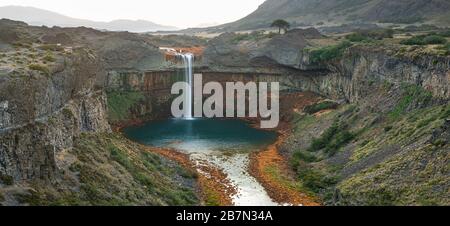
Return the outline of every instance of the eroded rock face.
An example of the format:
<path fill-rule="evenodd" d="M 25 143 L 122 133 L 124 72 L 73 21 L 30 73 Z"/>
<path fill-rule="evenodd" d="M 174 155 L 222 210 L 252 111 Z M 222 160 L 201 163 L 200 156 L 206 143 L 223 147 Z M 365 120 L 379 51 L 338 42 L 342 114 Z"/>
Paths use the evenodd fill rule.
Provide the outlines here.
<path fill-rule="evenodd" d="M 294 29 L 289 31 L 283 35 L 279 35 L 273 38 L 265 38 L 254 40 L 250 37 L 248 41 L 239 41 L 240 37 L 238 34 L 230 33 L 226 33 L 210 41 L 204 53 L 204 63 L 210 67 L 263 67 L 280 65 L 300 69 L 315 69 L 314 65 L 308 65 L 302 64 L 303 60 L 303 50 L 307 45 L 307 39 L 313 39 L 323 37 L 315 28 L 307 29 Z M 256 34 L 249 34 L 251 36 Z"/>
<path fill-rule="evenodd" d="M 171 113 L 171 103 L 174 97 L 171 93 L 172 86 L 175 82 L 184 81 L 184 72 L 173 70 L 175 71 L 149 71 L 145 72 L 139 71 L 110 71 L 105 85 L 105 89 L 108 94 L 111 101 L 114 101 L 115 95 L 121 95 L 125 97 L 129 94 L 140 96 L 139 100 L 129 100 L 129 109 L 122 109 L 125 115 L 122 115 L 122 118 L 109 118 L 111 123 L 119 126 L 136 122 L 170 117 Z M 113 111 L 118 109 L 109 109 Z"/>
<path fill-rule="evenodd" d="M 110 132 L 110 127 L 107 121 L 106 110 L 106 96 L 98 86 L 105 76 L 97 57 L 82 49 L 78 49 L 71 57 L 67 57 L 64 62 L 54 67 L 58 68 L 50 75 L 44 75 L 37 72 L 32 72 L 27 76 L 6 75 L 6 79 L 0 83 L 0 174 L 12 176 L 16 180 L 38 179 L 53 180 L 56 173 L 55 155 L 59 152 L 72 147 L 74 138 L 83 132 Z"/>
<path fill-rule="evenodd" d="M 236 45 L 236 43 L 232 40 L 236 39 L 237 35 L 233 33 L 225 33 L 210 41 L 207 47 L 204 52 L 203 58 L 204 64 L 210 67 L 216 66 L 225 67 L 248 67 L 250 62 L 250 57 L 248 48 L 244 46 L 240 47 Z"/>
<path fill-rule="evenodd" d="M 426 56 L 422 56 L 414 58 L 403 56 L 397 56 L 384 50 L 376 51 L 363 47 L 353 47 L 340 59 L 329 62 L 324 65 L 330 72 L 328 75 L 320 77 L 310 77 L 314 84 L 314 90 L 324 95 L 336 98 L 341 96 L 351 102 L 355 102 L 363 98 L 369 94 L 373 88 L 372 85 L 395 84 L 393 85 L 411 84 L 419 86 L 431 92 L 435 98 L 439 99 L 450 100 L 450 57 Z"/>
<path fill-rule="evenodd" d="M 57 167 L 55 160 L 55 156 L 61 151 L 72 148 L 74 139 L 83 132 L 109 132 L 110 128 L 106 118 L 106 105 L 103 93 L 100 92 L 95 94 L 91 94 L 76 100 L 71 101 L 62 109 L 52 114 L 47 119 L 41 119 L 23 126 L 6 130 L 1 133 L 0 138 L 1 143 L 0 150 L 0 173 L 11 176 L 16 180 L 20 180 L 39 179 L 47 181 L 53 180 L 56 173 Z"/>
<path fill-rule="evenodd" d="M 0 127 L 2 128 L 10 126 L 11 122 L 11 116 L 9 112 L 8 113 L 9 106 L 9 102 L 7 101 L 2 101 L 0 104 Z"/>
<path fill-rule="evenodd" d="M 160 67 L 164 62 L 164 56 L 157 47 L 145 42 L 145 40 L 139 38 L 133 34 L 120 34 L 109 36 L 97 42 L 92 43 L 93 48 L 97 51 L 99 55 L 105 61 L 107 69 L 113 70 L 122 69 L 145 70 L 155 69 Z"/>
<path fill-rule="evenodd" d="M 303 59 L 304 55 L 303 51 L 307 45 L 307 39 L 312 39 L 321 38 L 322 36 L 317 30 L 313 28 L 307 29 L 295 29 L 288 31 L 285 35 L 276 37 L 272 39 L 265 45 L 261 48 L 255 51 L 253 55 L 254 60 L 261 57 L 265 57 L 271 59 L 281 65 L 304 70 L 315 69 L 312 65 L 306 65 L 302 64 Z"/>
<path fill-rule="evenodd" d="M 416 56 L 405 56 L 398 54 L 399 50 L 394 48 L 390 50 L 381 48 L 358 46 L 351 47 L 345 51 L 342 57 L 325 62 L 311 62 L 311 54 L 306 48 L 308 38 L 321 38 L 316 29 L 298 30 L 289 31 L 286 35 L 278 36 L 269 40 L 264 40 L 257 43 L 241 42 L 237 45 L 231 43 L 237 36 L 231 33 L 225 34 L 211 41 L 205 52 L 204 63 L 214 71 L 260 72 L 262 67 L 268 72 L 276 68 L 285 67 L 293 69 L 287 73 L 282 71 L 276 72 L 282 75 L 297 75 L 295 79 L 298 89 L 316 92 L 334 99 L 345 99 L 350 102 L 355 102 L 367 95 L 373 89 L 372 85 L 382 85 L 386 83 L 399 85 L 404 84 L 413 84 L 424 88 L 432 93 L 438 99 L 450 99 L 450 57 L 426 55 Z M 319 71 L 324 73 L 315 73 Z"/>

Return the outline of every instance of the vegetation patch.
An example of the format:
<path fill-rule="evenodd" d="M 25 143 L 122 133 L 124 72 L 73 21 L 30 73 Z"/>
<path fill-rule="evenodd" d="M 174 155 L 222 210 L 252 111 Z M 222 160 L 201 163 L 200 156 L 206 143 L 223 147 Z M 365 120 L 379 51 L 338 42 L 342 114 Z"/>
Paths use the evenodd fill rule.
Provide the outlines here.
<path fill-rule="evenodd" d="M 403 93 L 404 93 L 402 98 L 398 103 L 396 107 L 388 114 L 389 118 L 394 120 L 399 118 L 403 113 L 405 113 L 408 108 L 413 103 L 418 103 L 424 105 L 426 105 L 432 98 L 432 94 L 421 87 L 420 87 L 416 85 L 407 84 L 403 84 L 402 87 Z"/>
<path fill-rule="evenodd" d="M 337 178 L 329 175 L 331 174 L 322 172 L 321 170 L 313 168 L 309 164 L 299 161 L 294 167 L 297 173 L 298 179 L 302 182 L 303 187 L 314 193 L 322 193 L 326 190 L 333 186 L 337 184 Z"/>
<path fill-rule="evenodd" d="M 269 39 L 274 37 L 279 34 L 271 32 L 266 34 L 265 31 L 254 31 L 250 33 L 248 33 L 236 34 L 232 39 L 231 41 L 233 44 L 237 44 L 243 41 L 258 41 L 269 38 Z"/>
<path fill-rule="evenodd" d="M 316 63 L 333 60 L 334 59 L 342 57 L 343 54 L 348 48 L 352 46 L 351 42 L 347 41 L 344 41 L 339 44 L 320 48 L 321 49 L 310 50 L 310 60 L 312 63 Z"/>
<path fill-rule="evenodd" d="M 161 158 L 152 153 L 144 152 L 139 153 L 139 159 L 142 161 L 143 167 L 142 167 L 135 163 L 133 161 L 127 153 L 113 145 L 112 145 L 108 147 L 110 151 L 112 159 L 124 167 L 138 183 L 146 187 L 149 193 L 155 193 L 162 197 L 165 197 L 169 205 L 177 205 L 196 204 L 196 199 L 195 194 L 190 190 L 178 187 L 178 191 L 176 185 L 174 188 L 168 187 L 164 187 L 164 183 L 158 180 L 158 176 L 153 175 L 156 173 L 162 173 L 167 175 L 167 176 L 176 174 L 171 169 L 164 165 Z M 182 171 L 181 167 L 176 167 L 175 171 Z M 193 174 L 183 173 L 184 176 Z"/>
<path fill-rule="evenodd" d="M 64 116 L 64 117 L 69 118 L 73 118 L 74 116 L 72 111 L 68 108 L 64 108 L 62 111 L 62 112 Z"/>
<path fill-rule="evenodd" d="M 54 56 L 51 52 L 48 52 L 43 58 L 44 61 L 49 62 L 55 62 L 56 60 L 56 58 Z"/>
<path fill-rule="evenodd" d="M 50 70 L 46 65 L 40 64 L 32 64 L 28 65 L 28 68 L 35 71 L 38 71 L 46 75 L 50 75 Z"/>
<path fill-rule="evenodd" d="M 13 185 L 14 181 L 13 177 L 8 175 L 5 175 L 0 173 L 0 182 L 6 185 Z"/>
<path fill-rule="evenodd" d="M 16 197 L 23 203 L 34 205 L 64 205 L 76 206 L 80 205 L 109 206 L 128 206 L 132 205 L 147 206 L 180 206 L 199 205 L 199 200 L 195 192 L 195 179 L 183 168 L 177 164 L 150 152 L 140 145 L 131 142 L 117 134 L 83 134 L 75 141 L 75 146 L 71 154 L 75 155 L 77 159 L 64 174 L 68 175 L 73 174 L 79 178 L 79 188 L 73 190 L 72 183 L 66 184 L 62 180 L 58 186 L 70 186 L 68 187 L 42 187 L 35 185 L 32 192 Z"/>
<path fill-rule="evenodd" d="M 448 43 L 444 45 L 438 48 L 438 49 L 443 50 L 445 55 L 450 55 L 450 43 Z"/>
<path fill-rule="evenodd" d="M 346 39 L 352 42 L 370 42 L 376 40 L 382 40 L 386 38 L 393 38 L 394 30 L 390 29 L 376 29 L 374 30 L 359 30 L 351 34 L 346 36 Z"/>
<path fill-rule="evenodd" d="M 310 147 L 307 151 L 311 152 L 315 152 L 321 150 L 322 150 L 330 156 L 333 156 L 342 147 L 347 144 L 355 138 L 355 134 L 354 134 L 348 130 L 348 126 L 344 124 L 336 122 L 328 129 L 322 134 L 322 136 L 316 139 L 313 139 L 312 143 Z"/>
<path fill-rule="evenodd" d="M 415 36 L 411 38 L 401 41 L 400 43 L 404 45 L 424 45 L 441 44 L 445 44 L 447 43 L 447 39 L 445 37 L 438 35 L 418 35 L 420 36 Z"/>
<path fill-rule="evenodd" d="M 144 99 L 144 95 L 140 92 L 109 92 L 108 95 L 108 104 L 109 116 L 112 121 L 120 121 L 129 119 L 130 115 L 130 109 L 134 106 L 140 101 Z"/>
<path fill-rule="evenodd" d="M 318 160 L 318 158 L 314 155 L 311 153 L 300 151 L 296 151 L 293 156 L 294 164 L 297 162 L 302 161 L 310 163 L 313 162 L 317 162 Z"/>
<path fill-rule="evenodd" d="M 203 191 L 205 195 L 205 205 L 208 206 L 219 206 L 221 205 L 221 201 L 220 193 L 219 193 L 213 189 L 212 189 L 208 187 L 204 187 L 203 190 Z"/>
<path fill-rule="evenodd" d="M 314 114 L 316 113 L 324 110 L 335 109 L 339 106 L 337 102 L 327 100 L 305 107 L 304 112 L 308 113 L 309 114 Z"/>
<path fill-rule="evenodd" d="M 295 130 L 292 143 L 287 143 L 297 148 L 292 155 L 291 162 L 299 181 L 304 188 L 320 196 L 325 205 L 444 205 L 449 202 L 445 195 L 448 190 L 448 150 L 449 144 L 443 131 L 446 118 L 450 117 L 449 105 L 432 103 L 432 94 L 420 86 L 403 83 L 399 88 L 387 83 L 380 92 L 387 90 L 395 90 L 400 96 L 393 107 L 379 110 L 372 106 L 387 100 L 369 99 L 368 103 L 362 102 L 352 110 L 352 105 L 346 105 L 329 114 L 319 115 L 306 115 L 299 119 L 294 118 Z M 299 138 L 314 135 L 323 131 L 322 135 L 315 139 Z M 344 150 L 345 147 L 345 152 L 334 155 L 335 151 Z"/>
<path fill-rule="evenodd" d="M 53 44 L 45 44 L 38 47 L 38 48 L 45 51 L 58 51 L 60 52 L 64 50 L 64 49 L 61 45 Z"/>

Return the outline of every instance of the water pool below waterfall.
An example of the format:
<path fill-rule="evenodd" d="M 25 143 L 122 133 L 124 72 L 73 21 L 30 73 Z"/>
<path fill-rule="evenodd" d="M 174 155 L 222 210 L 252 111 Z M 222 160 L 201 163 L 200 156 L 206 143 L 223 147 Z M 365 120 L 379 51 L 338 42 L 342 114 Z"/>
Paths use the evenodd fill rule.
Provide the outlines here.
<path fill-rule="evenodd" d="M 249 154 L 253 151 L 260 150 L 275 142 L 277 135 L 273 132 L 260 130 L 253 128 L 246 122 L 239 120 L 199 119 L 191 120 L 175 119 L 151 122 L 144 125 L 125 128 L 124 133 L 130 139 L 148 146 L 173 148 L 188 154 L 194 162 L 199 162 L 204 161 L 223 170 L 228 176 L 230 180 L 237 189 L 238 193 L 233 198 L 235 205 L 242 206 L 269 206 L 278 204 L 271 200 L 264 189 L 247 171 L 249 163 Z"/>

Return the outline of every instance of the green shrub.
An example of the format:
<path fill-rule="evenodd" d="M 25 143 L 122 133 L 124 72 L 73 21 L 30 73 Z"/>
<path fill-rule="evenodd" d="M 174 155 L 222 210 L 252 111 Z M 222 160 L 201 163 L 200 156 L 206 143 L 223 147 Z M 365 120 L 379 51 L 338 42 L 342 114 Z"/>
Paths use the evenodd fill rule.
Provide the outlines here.
<path fill-rule="evenodd" d="M 329 177 L 327 176 L 323 173 L 318 170 L 315 169 L 304 163 L 300 163 L 296 168 L 296 171 L 299 179 L 304 187 L 315 193 L 319 193 L 319 192 L 335 185 L 337 182 L 336 178 Z"/>
<path fill-rule="evenodd" d="M 73 113 L 70 109 L 66 108 L 65 107 L 62 111 L 63 115 L 67 118 L 72 118 L 74 117 Z"/>
<path fill-rule="evenodd" d="M 41 64 L 31 64 L 27 67 L 32 70 L 39 71 L 47 75 L 51 74 L 50 73 L 50 69 L 46 66 Z"/>
<path fill-rule="evenodd" d="M 425 45 L 425 43 L 423 39 L 423 37 L 417 36 L 413 37 L 405 40 L 402 40 L 400 43 L 404 45 Z"/>
<path fill-rule="evenodd" d="M 323 101 L 318 103 L 305 107 L 304 112 L 308 113 L 309 114 L 314 114 L 323 110 L 334 109 L 335 109 L 339 106 L 338 105 L 336 102 L 330 101 Z"/>
<path fill-rule="evenodd" d="M 437 35 L 431 34 L 433 35 L 425 35 L 415 36 L 411 38 L 401 41 L 401 44 L 406 45 L 422 45 L 439 44 L 443 44 L 447 43 L 447 41 L 444 37 Z"/>
<path fill-rule="evenodd" d="M 384 128 L 384 131 L 387 132 L 391 131 L 393 128 L 393 126 L 388 126 Z"/>
<path fill-rule="evenodd" d="M 8 175 L 5 175 L 0 173 L 0 182 L 6 185 L 13 185 L 14 181 L 13 177 Z"/>
<path fill-rule="evenodd" d="M 324 151 L 326 154 L 327 152 L 329 156 L 333 156 L 334 155 L 338 152 L 340 148 L 347 144 L 354 139 L 355 135 L 348 131 L 344 131 L 337 133 L 334 138 L 326 147 Z"/>
<path fill-rule="evenodd" d="M 310 153 L 299 151 L 298 151 L 294 153 L 293 157 L 294 161 L 298 161 L 311 162 L 316 162 L 318 160 L 317 157 Z"/>
<path fill-rule="evenodd" d="M 43 58 L 44 61 L 53 62 L 57 61 L 56 60 L 56 59 L 52 53 L 48 52 Z"/>
<path fill-rule="evenodd" d="M 326 147 L 328 143 L 338 131 L 339 129 L 339 127 L 337 123 L 334 123 L 333 125 L 322 134 L 322 136 L 316 139 L 313 139 L 312 143 L 308 151 L 313 152 L 318 151 Z"/>
<path fill-rule="evenodd" d="M 424 43 L 429 44 L 445 44 L 447 41 L 444 37 L 436 35 L 432 35 L 428 36 L 423 39 L 424 41 Z"/>
<path fill-rule="evenodd" d="M 351 34 L 346 36 L 346 39 L 352 42 L 357 42 L 377 40 L 381 40 L 385 38 L 393 38 L 394 30 L 390 29 L 375 29 L 373 30 L 359 30 Z"/>
<path fill-rule="evenodd" d="M 358 33 L 353 33 L 351 34 L 346 36 L 346 39 L 352 42 L 360 42 L 368 40 L 368 37 L 365 36 L 360 33 L 356 32 Z"/>
<path fill-rule="evenodd" d="M 313 63 L 318 63 L 320 62 L 332 60 L 340 57 L 343 55 L 344 51 L 348 49 L 352 44 L 348 41 L 344 41 L 337 45 L 329 46 L 314 50 L 310 50 L 310 61 Z"/>
<path fill-rule="evenodd" d="M 311 146 L 308 149 L 309 152 L 314 152 L 322 150 L 330 156 L 332 156 L 342 147 L 347 144 L 354 139 L 356 135 L 348 131 L 347 126 L 339 123 L 334 123 L 331 127 L 324 132 L 319 138 L 313 139 Z"/>

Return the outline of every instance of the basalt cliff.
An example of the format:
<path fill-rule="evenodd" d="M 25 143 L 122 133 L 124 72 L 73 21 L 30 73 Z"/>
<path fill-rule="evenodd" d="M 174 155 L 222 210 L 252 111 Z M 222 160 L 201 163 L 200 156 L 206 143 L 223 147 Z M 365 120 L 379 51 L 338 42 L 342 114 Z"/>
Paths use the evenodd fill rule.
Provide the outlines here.
<path fill-rule="evenodd" d="M 286 139 L 279 146 L 280 154 L 291 163 L 295 186 L 328 205 L 405 205 L 450 204 L 447 195 L 450 184 L 448 166 L 450 146 L 449 142 L 450 56 L 396 46 L 361 43 L 344 44 L 324 36 L 314 29 L 295 29 L 283 35 L 253 33 L 249 34 L 225 33 L 211 40 L 170 36 L 166 38 L 122 32 L 102 32 L 85 28 L 56 28 L 34 27 L 18 22 L 0 19 L 0 202 L 6 205 L 30 204 L 91 205 L 191 205 L 202 204 L 196 192 L 195 174 L 177 163 L 153 153 L 149 148 L 130 142 L 114 131 L 131 124 L 170 116 L 171 84 L 184 79 L 177 64 L 158 47 L 201 47 L 195 63 L 195 72 L 203 74 L 205 81 L 269 81 L 280 82 L 282 93 L 286 95 L 298 92 L 313 92 L 323 101 L 301 108 L 282 108 L 284 122 L 290 125 Z M 323 48 L 324 41 L 336 51 L 327 55 L 330 48 Z"/>

